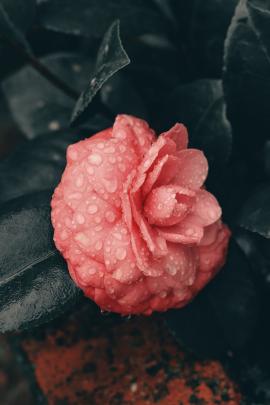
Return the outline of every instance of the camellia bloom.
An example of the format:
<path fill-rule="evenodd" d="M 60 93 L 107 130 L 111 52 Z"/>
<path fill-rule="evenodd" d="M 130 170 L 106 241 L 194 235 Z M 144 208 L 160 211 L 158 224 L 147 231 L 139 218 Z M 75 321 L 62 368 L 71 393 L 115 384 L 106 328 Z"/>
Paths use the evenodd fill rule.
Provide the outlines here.
<path fill-rule="evenodd" d="M 131 116 L 119 115 L 112 128 L 105 130 L 90 138 L 69 146 L 67 153 L 67 166 L 52 199 L 52 221 L 55 232 L 54 237 L 55 243 L 67 262 L 70 274 L 77 285 L 104 310 L 127 314 L 145 314 L 185 306 L 224 264 L 230 233 L 229 229 L 220 221 L 221 209 L 214 196 L 202 188 L 208 173 L 207 161 L 201 150 L 187 149 L 188 139 L 187 130 L 182 124 L 178 124 L 157 138 L 146 122 Z"/>

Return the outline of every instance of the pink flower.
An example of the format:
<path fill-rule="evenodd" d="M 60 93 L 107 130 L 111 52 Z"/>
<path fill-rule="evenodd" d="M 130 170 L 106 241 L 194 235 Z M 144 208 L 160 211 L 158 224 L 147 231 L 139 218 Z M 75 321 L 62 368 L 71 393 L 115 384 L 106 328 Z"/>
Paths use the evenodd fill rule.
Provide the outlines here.
<path fill-rule="evenodd" d="M 66 259 L 71 277 L 82 290 L 104 310 L 127 314 L 150 314 L 154 311 L 160 311 L 185 306 L 224 264 L 230 233 L 229 229 L 220 221 L 221 209 L 214 196 L 202 188 L 208 173 L 207 161 L 201 150 L 187 149 L 188 137 L 186 128 L 181 124 L 177 124 L 171 129 L 157 138 L 146 122 L 132 116 L 118 115 L 113 127 L 85 140 L 69 146 L 67 153 L 67 166 L 52 199 L 52 222 L 55 230 L 54 239 L 57 247 Z"/>

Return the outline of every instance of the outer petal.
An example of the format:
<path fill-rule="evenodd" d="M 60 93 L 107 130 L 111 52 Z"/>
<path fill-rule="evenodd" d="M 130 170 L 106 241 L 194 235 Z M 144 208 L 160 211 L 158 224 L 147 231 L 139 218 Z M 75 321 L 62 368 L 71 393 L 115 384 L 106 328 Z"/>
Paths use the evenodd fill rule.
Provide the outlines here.
<path fill-rule="evenodd" d="M 113 128 L 113 137 L 117 139 L 124 140 L 128 142 L 133 145 L 141 158 L 144 156 L 149 149 L 151 145 L 155 140 L 155 133 L 149 126 L 146 121 L 140 119 L 133 116 L 125 115 L 117 115 Z"/>
<path fill-rule="evenodd" d="M 196 196 L 196 202 L 193 209 L 193 215 L 197 217 L 198 223 L 204 227 L 210 225 L 220 219 L 222 211 L 216 199 L 212 194 L 207 191 L 202 189 L 197 191 Z"/>
<path fill-rule="evenodd" d="M 200 264 L 198 276 L 192 288 L 195 291 L 199 291 L 214 277 L 217 272 L 224 264 L 226 256 L 229 240 L 231 233 L 227 227 L 219 222 L 215 224 L 211 225 L 211 230 L 212 236 L 214 231 L 217 231 L 215 240 L 211 243 L 207 245 L 203 245 L 198 247 L 198 251 L 200 260 Z M 211 241 L 211 238 L 208 238 L 209 242 Z"/>
<path fill-rule="evenodd" d="M 177 123 L 171 128 L 171 129 L 166 132 L 163 133 L 159 136 L 164 136 L 162 137 L 168 138 L 174 141 L 176 145 L 177 151 L 179 151 L 183 149 L 186 149 L 188 145 L 188 133 L 186 128 L 183 124 Z"/>
<path fill-rule="evenodd" d="M 204 155 L 201 151 L 194 149 L 187 149 L 181 151 L 177 153 L 177 157 L 179 158 L 179 162 L 177 174 L 173 181 L 176 184 L 193 189 L 197 189 L 201 187 L 204 183 L 206 179 L 208 172 L 208 163 Z"/>
<path fill-rule="evenodd" d="M 131 246 L 130 235 L 129 231 L 126 225 L 123 221 L 119 221 L 114 227 L 109 234 L 106 239 L 104 245 L 104 253 L 105 263 L 107 271 L 112 272 L 112 278 L 120 282 L 125 284 L 129 284 L 134 282 L 138 280 L 142 275 L 136 264 L 136 260 Z"/>
<path fill-rule="evenodd" d="M 163 227 L 158 229 L 160 235 L 168 241 L 176 243 L 180 243 L 190 245 L 195 245 L 199 244 L 202 239 L 203 235 L 203 228 L 195 222 L 190 221 L 189 216 L 182 221 L 178 224 L 173 226 L 167 227 Z"/>

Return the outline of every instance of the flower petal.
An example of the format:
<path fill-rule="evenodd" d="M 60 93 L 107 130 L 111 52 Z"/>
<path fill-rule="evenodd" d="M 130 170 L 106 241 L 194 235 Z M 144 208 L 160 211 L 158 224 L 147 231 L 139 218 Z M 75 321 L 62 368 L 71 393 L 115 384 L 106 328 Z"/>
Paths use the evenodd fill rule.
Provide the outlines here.
<path fill-rule="evenodd" d="M 182 221 L 178 224 L 173 226 L 167 227 L 162 227 L 158 228 L 158 231 L 161 236 L 168 241 L 176 243 L 189 244 L 187 245 L 199 244 L 203 236 L 203 228 L 196 223 L 191 221 L 188 216 Z"/>
<path fill-rule="evenodd" d="M 204 183 L 206 179 L 208 172 L 208 163 L 204 155 L 201 151 L 194 149 L 187 149 L 179 152 L 177 154 L 179 161 L 177 174 L 174 179 L 173 183 L 186 187 L 193 189 L 197 189 L 201 187 Z"/>
<path fill-rule="evenodd" d="M 186 149 L 188 145 L 188 134 L 187 129 L 183 124 L 177 123 L 171 128 L 171 129 L 166 132 L 163 133 L 159 136 L 164 136 L 162 137 L 168 138 L 174 141 L 176 145 L 177 151 L 184 149 Z"/>
<path fill-rule="evenodd" d="M 171 155 L 166 155 L 160 159 L 153 168 L 148 174 L 143 185 L 142 189 L 143 197 L 144 197 L 150 192 L 155 184 L 155 187 L 168 184 L 175 176 L 177 170 L 178 164 L 178 160 L 175 156 Z"/>
<path fill-rule="evenodd" d="M 193 213 L 198 219 L 198 223 L 203 226 L 208 226 L 212 224 L 218 220 L 221 216 L 222 212 L 220 207 L 216 199 L 212 194 L 205 190 L 201 189 L 196 194 L 196 202 L 194 206 Z"/>
<path fill-rule="evenodd" d="M 129 141 L 132 145 L 133 144 L 139 155 L 141 159 L 149 149 L 152 144 L 156 140 L 155 133 L 149 126 L 146 121 L 140 119 L 133 116 L 127 115 L 122 114 L 117 116 L 113 128 L 113 138 Z"/>
<path fill-rule="evenodd" d="M 160 226 L 167 226 L 174 225 L 180 222 L 188 213 L 191 209 L 193 205 L 195 198 L 195 193 L 190 190 L 183 188 L 179 186 L 164 186 L 153 189 L 146 199 L 144 203 L 144 212 L 150 224 L 154 224 Z"/>

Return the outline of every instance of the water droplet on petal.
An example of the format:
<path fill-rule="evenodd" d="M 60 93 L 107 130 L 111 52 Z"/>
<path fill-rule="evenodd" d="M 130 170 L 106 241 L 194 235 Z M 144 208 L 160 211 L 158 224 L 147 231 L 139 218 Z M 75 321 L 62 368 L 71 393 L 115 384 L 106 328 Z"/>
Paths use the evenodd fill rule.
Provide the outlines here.
<path fill-rule="evenodd" d="M 194 235 L 194 229 L 190 228 L 189 228 L 185 230 L 185 234 L 186 236 L 190 236 Z"/>
<path fill-rule="evenodd" d="M 92 214 L 95 214 L 98 210 L 98 209 L 97 205 L 89 205 L 87 212 L 88 210 L 88 213 Z"/>
<path fill-rule="evenodd" d="M 88 158 L 89 162 L 97 166 L 99 166 L 102 162 L 102 157 L 98 154 L 95 153 L 91 154 Z"/>
<path fill-rule="evenodd" d="M 81 188 L 84 182 L 84 177 L 83 175 L 79 175 L 75 182 L 76 187 L 80 188 L 80 186 Z"/>
<path fill-rule="evenodd" d="M 78 213 L 77 212 L 75 219 L 76 219 L 76 223 L 77 222 L 80 224 L 84 224 L 85 222 L 85 218 L 82 214 Z"/>
<path fill-rule="evenodd" d="M 109 211 L 105 214 L 105 216 L 108 222 L 113 223 L 115 221 L 116 215 L 113 213 L 115 212 Z"/>
<path fill-rule="evenodd" d="M 118 260 L 123 260 L 125 259 L 127 254 L 126 249 L 119 247 L 121 248 L 117 248 L 116 251 L 115 255 Z"/>
<path fill-rule="evenodd" d="M 109 193 L 113 193 L 117 190 L 118 184 L 116 179 L 106 180 L 104 178 L 104 181 L 106 189 Z"/>
<path fill-rule="evenodd" d="M 95 249 L 98 251 L 102 249 L 103 244 L 102 241 L 98 241 L 95 245 Z"/>

